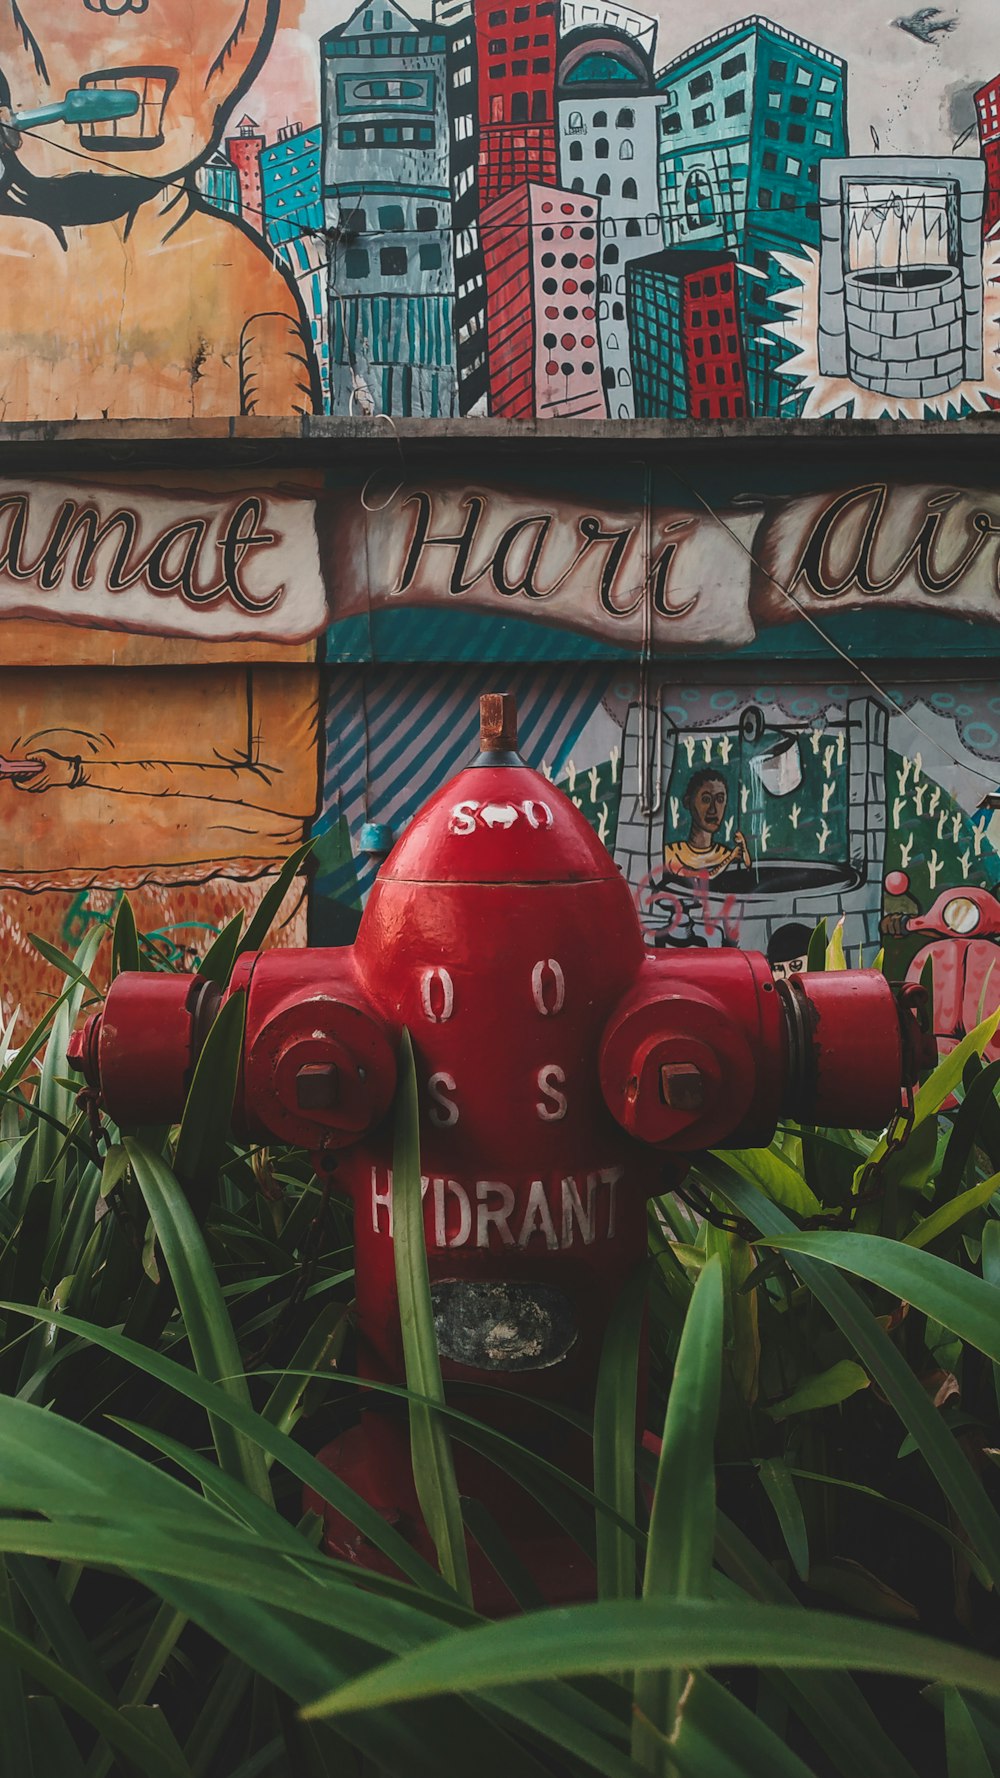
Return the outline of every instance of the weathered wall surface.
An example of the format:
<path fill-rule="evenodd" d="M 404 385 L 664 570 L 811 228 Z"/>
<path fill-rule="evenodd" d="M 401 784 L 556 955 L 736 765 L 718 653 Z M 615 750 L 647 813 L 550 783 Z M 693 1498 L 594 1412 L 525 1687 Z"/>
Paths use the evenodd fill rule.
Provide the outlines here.
<path fill-rule="evenodd" d="M 850 0 L 831 11 L 812 0 L 775 0 L 767 15 L 746 16 L 725 0 L 682 6 L 574 0 L 361 0 L 202 0 L 0 0 L 0 265 L 0 420 L 273 416 L 315 413 L 526 418 L 961 417 L 999 404 L 1000 78 L 993 0 L 891 16 Z"/>
<path fill-rule="evenodd" d="M 287 484 L 273 477 L 202 477 L 194 492 L 180 476 L 0 481 L 0 799 L 0 996 L 5 1012 L 37 1016 L 55 979 L 30 942 L 31 934 L 71 949 L 94 923 L 111 924 L 124 892 L 132 900 L 149 963 L 194 963 L 228 919 L 253 910 L 289 852 L 302 842 L 316 808 L 319 691 L 315 639 L 329 609 L 316 525 L 315 477 Z M 299 943 L 306 935 L 302 888 L 286 901 L 278 940 Z"/>

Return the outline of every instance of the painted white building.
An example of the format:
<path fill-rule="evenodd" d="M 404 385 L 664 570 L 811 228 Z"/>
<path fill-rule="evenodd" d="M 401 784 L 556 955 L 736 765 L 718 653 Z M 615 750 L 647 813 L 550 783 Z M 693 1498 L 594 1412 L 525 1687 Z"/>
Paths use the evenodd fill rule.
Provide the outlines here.
<path fill-rule="evenodd" d="M 577 29 L 598 30 L 603 26 L 619 30 L 638 41 L 651 61 L 654 55 L 658 23 L 656 19 L 635 9 L 611 0 L 563 0 L 560 10 L 560 30 L 564 38 Z"/>
<path fill-rule="evenodd" d="M 664 101 L 653 91 L 652 56 L 656 33 L 646 46 L 639 38 L 622 35 L 618 24 L 587 22 L 567 32 L 567 9 L 564 5 L 562 46 L 557 93 L 559 172 L 561 184 L 571 191 L 588 193 L 599 199 L 601 218 L 598 307 L 603 383 L 610 417 L 634 417 L 633 377 L 626 310 L 626 267 L 630 259 L 656 253 L 663 245 L 657 172 L 658 138 L 657 115 Z M 592 11 L 634 18 L 624 6 L 576 6 L 577 12 Z"/>

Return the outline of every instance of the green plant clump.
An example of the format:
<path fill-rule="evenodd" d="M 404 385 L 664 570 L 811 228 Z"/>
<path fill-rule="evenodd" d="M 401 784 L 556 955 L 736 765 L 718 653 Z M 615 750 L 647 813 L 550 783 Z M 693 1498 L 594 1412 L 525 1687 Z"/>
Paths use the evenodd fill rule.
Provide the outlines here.
<path fill-rule="evenodd" d="M 239 996 L 227 1001 L 203 1052 L 177 1129 L 102 1129 L 64 1061 L 71 1029 L 99 1000 L 92 976 L 106 931 L 96 927 L 71 958 L 43 947 L 66 983 L 38 1028 L 12 1052 L 9 1029 L 0 1055 L 0 1778 L 579 1778 L 647 1773 L 669 1778 L 983 1778 L 1000 1773 L 1000 1513 L 1000 1064 L 981 1061 L 999 1019 L 967 1036 L 918 1090 L 910 1139 L 784 1126 L 769 1150 L 706 1154 L 649 1208 L 649 1261 L 623 1294 L 606 1338 L 592 1426 L 561 1409 L 566 1443 L 593 1438 L 590 1481 L 460 1413 L 442 1389 L 423 1240 L 414 1056 L 404 1038 L 395 1130 L 395 1240 L 414 1478 L 436 1565 L 314 1455 L 355 1417 L 350 1213 L 299 1152 L 236 1144 L 228 1131 L 244 1022 Z M 547 1608 L 495 1523 L 459 1494 L 452 1441 L 494 1453 L 595 1566 L 595 1602 Z M 333 1506 L 385 1560 L 382 1573 L 325 1555 L 303 1491 Z M 248 930 L 226 928 L 201 967 L 224 983 L 240 951 L 260 944 L 299 857 Z M 518 1609 L 491 1623 L 475 1610 L 471 1552 L 495 1568 Z M 151 966 L 124 899 L 111 940 L 113 969 Z M 648 1367 L 647 1438 L 635 1440 L 641 1373 Z M 836 937 L 824 956 L 818 939 L 811 961 L 843 966 Z"/>

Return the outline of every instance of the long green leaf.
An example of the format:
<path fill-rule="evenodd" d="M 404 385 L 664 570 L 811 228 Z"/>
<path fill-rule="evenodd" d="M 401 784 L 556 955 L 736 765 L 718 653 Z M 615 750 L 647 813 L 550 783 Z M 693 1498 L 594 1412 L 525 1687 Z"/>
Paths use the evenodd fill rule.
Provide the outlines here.
<path fill-rule="evenodd" d="M 17 1663 L 0 1649 L 0 1720 L 8 1758 L 13 1772 L 25 1774 L 25 1778 L 44 1778 L 36 1773 L 32 1750 L 27 1701 L 22 1676 Z M 15 1626 L 8 1563 L 0 1554 L 0 1628 L 14 1634 Z"/>
<path fill-rule="evenodd" d="M 622 1519 L 634 1524 L 636 1501 L 636 1466 L 637 1376 L 648 1282 L 648 1270 L 644 1264 L 623 1288 L 607 1326 L 602 1349 L 595 1400 L 593 1444 L 594 1491 Z M 599 1598 L 634 1598 L 636 1590 L 636 1552 L 634 1539 L 625 1534 L 610 1515 L 598 1514 L 596 1524 L 598 1594 Z"/>
<path fill-rule="evenodd" d="M 1000 1110 L 995 1097 L 1000 1080 L 1000 1059 L 987 1064 L 967 1086 L 964 1099 L 955 1119 L 936 1183 L 936 1199 L 942 1202 L 950 1198 L 958 1191 L 966 1164 L 975 1144 L 982 1141 L 984 1130 L 991 1123 L 995 1124 Z M 990 1153 L 988 1141 L 985 1146 Z"/>
<path fill-rule="evenodd" d="M 229 920 L 216 937 L 199 966 L 198 975 L 214 981 L 224 987 L 228 982 L 239 951 L 244 915 L 242 909 Z"/>
<path fill-rule="evenodd" d="M 969 1215 L 985 1206 L 1000 1188 L 1000 1174 L 995 1174 L 937 1207 L 930 1215 L 920 1221 L 917 1226 L 903 1237 L 903 1244 L 915 1248 L 926 1248 L 943 1233 L 954 1227 Z"/>
<path fill-rule="evenodd" d="M 764 1192 L 771 1200 L 796 1214 L 812 1216 L 820 1212 L 822 1207 L 800 1171 L 788 1163 L 773 1149 L 754 1149 L 750 1150 L 726 1150 L 725 1158 L 729 1165 Z"/>
<path fill-rule="evenodd" d="M 245 992 L 229 996 L 216 1016 L 195 1066 L 180 1125 L 173 1163 L 177 1177 L 196 1190 L 203 1213 L 216 1182 L 216 1174 L 225 1154 L 237 1082 L 242 1059 L 246 1003 Z"/>
<path fill-rule="evenodd" d="M 106 1350 L 203 1407 L 211 1415 L 222 1420 L 280 1462 L 295 1477 L 354 1524 L 370 1542 L 422 1588 L 446 1598 L 454 1596 L 432 1567 L 370 1506 L 327 1467 L 229 1393 L 168 1358 L 119 1333 L 64 1314 L 18 1303 L 0 1301 L 0 1309 L 16 1310 L 29 1319 L 56 1326 Z"/>
<path fill-rule="evenodd" d="M 82 986 L 87 993 L 98 998 L 102 997 L 101 991 L 86 972 L 75 962 L 53 945 L 36 934 L 28 933 L 29 941 L 39 954 L 65 977 L 68 983 Z"/>
<path fill-rule="evenodd" d="M 816 1778 L 798 1756 L 772 1730 L 718 1682 L 705 1673 L 697 1673 L 680 1711 L 677 1731 L 670 1741 L 670 1751 L 681 1773 L 697 1772 L 707 1778 L 793 1778 Z"/>
<path fill-rule="evenodd" d="M 59 1778 L 89 1778 L 73 1736 L 56 1699 L 46 1696 L 32 1696 L 27 1700 L 32 1746 L 36 1769 Z M 12 1763 L 12 1770 L 20 1775 L 20 1769 Z M 24 1769 L 31 1778 L 31 1766 Z M 108 1750 L 109 1762 L 115 1756 Z"/>
<path fill-rule="evenodd" d="M 6 1656 L 91 1725 L 147 1778 L 191 1778 L 190 1769 L 184 1759 L 161 1745 L 139 1726 L 30 1643 L 0 1623 L 0 1656 Z"/>
<path fill-rule="evenodd" d="M 334 1300 L 324 1305 L 294 1354 L 289 1366 L 276 1383 L 262 1411 L 263 1417 L 285 1432 L 290 1432 L 303 1411 L 303 1396 L 314 1380 L 334 1371 L 347 1333 L 349 1306 Z"/>
<path fill-rule="evenodd" d="M 856 1290 L 829 1267 L 801 1253 L 790 1252 L 789 1263 L 847 1337 L 866 1370 L 893 1405 L 915 1440 L 995 1585 L 1000 1585 L 1000 1521 L 973 1469 L 905 1361 Z M 712 1157 L 703 1167 L 711 1184 L 756 1226 L 766 1241 L 799 1238 L 797 1230 L 781 1210 Z M 907 1252 L 908 1259 L 930 1261 L 932 1256 Z"/>
<path fill-rule="evenodd" d="M 668 1403 L 653 1503 L 643 1583 L 643 1601 L 650 1602 L 666 1596 L 678 1600 L 704 1597 L 709 1592 L 715 1537 L 714 1441 L 721 1385 L 724 1316 L 722 1261 L 715 1254 L 704 1267 L 693 1292 L 682 1332 Z M 661 1737 L 671 1735 L 685 1679 L 683 1668 L 637 1672 L 634 1693 L 635 1722 L 632 1741 L 633 1758 L 642 1771 L 668 1775 L 672 1768 Z M 660 1735 L 650 1736 L 645 1723 L 650 1722 Z"/>
<path fill-rule="evenodd" d="M 131 1138 L 124 1144 L 149 1212 L 175 1290 L 196 1369 L 201 1376 L 215 1383 L 241 1407 L 251 1407 L 239 1349 L 214 1268 L 192 1211 L 177 1180 L 161 1158 Z M 272 1499 L 266 1466 L 259 1446 L 213 1415 L 209 1420 L 221 1467 L 238 1476 L 267 1503 Z"/>
<path fill-rule="evenodd" d="M 894 1778 L 917 1778 L 913 1768 L 882 1726 L 859 1685 L 847 1672 L 800 1673 L 790 1670 L 770 1679 L 807 1727 L 842 1778 Z M 725 1573 L 714 1572 L 713 1595 L 724 1599 L 736 1596 L 736 1588 L 765 1605 L 786 1605 L 804 1611 L 789 1587 L 751 1541 L 721 1511 L 717 1515 L 717 1560 Z"/>
<path fill-rule="evenodd" d="M 948 1686 L 943 1693 L 948 1771 L 948 1778 L 994 1778 L 994 1771 L 967 1705 L 955 1686 Z"/>
<path fill-rule="evenodd" d="M 792 1474 L 781 1458 L 757 1461 L 756 1467 L 761 1483 L 774 1510 L 790 1557 L 800 1580 L 806 1584 L 809 1576 L 809 1547 L 806 1523 Z"/>
<path fill-rule="evenodd" d="M 961 1084 L 966 1066 L 972 1057 L 980 1058 L 1000 1028 L 1000 1010 L 982 1021 L 945 1055 L 918 1090 L 914 1102 L 914 1129 L 928 1117 L 935 1116 L 942 1106 Z"/>
<path fill-rule="evenodd" d="M 410 1438 L 413 1475 L 418 1501 L 437 1553 L 443 1576 L 468 1604 L 472 1599 L 465 1531 L 448 1433 L 436 1406 L 445 1400 L 430 1291 L 420 1170 L 418 1093 L 410 1033 L 403 1031 L 395 1119 L 392 1190 L 394 1252 L 402 1341 L 408 1386 L 425 1400 L 410 1402 Z"/>
<path fill-rule="evenodd" d="M 127 895 L 123 895 L 118 907 L 114 923 L 112 943 L 112 975 L 117 977 L 118 973 L 142 970 L 142 960 L 134 911 Z"/>
<path fill-rule="evenodd" d="M 881 1236 L 826 1231 L 777 1237 L 769 1243 L 783 1252 L 805 1255 L 865 1279 L 927 1314 L 994 1360 L 1000 1363 L 1000 1291 L 997 1287 L 937 1256 Z"/>
<path fill-rule="evenodd" d="M 657 1598 L 568 1607 L 440 1637 L 429 1645 L 377 1669 L 313 1702 L 303 1713 L 313 1718 L 381 1707 L 401 1700 L 474 1692 L 528 1681 L 619 1671 L 744 1666 L 762 1669 L 862 1670 L 944 1680 L 989 1697 L 1000 1697 L 1000 1662 L 969 1649 L 890 1626 L 824 1612 L 714 1600 Z"/>
<path fill-rule="evenodd" d="M 292 853 L 282 866 L 274 882 L 264 894 L 237 946 L 236 956 L 259 949 L 267 936 L 291 885 L 316 843 L 315 839 L 310 839 Z"/>
<path fill-rule="evenodd" d="M 868 1387 L 869 1379 L 863 1368 L 851 1360 L 839 1360 L 825 1371 L 803 1378 L 788 1395 L 773 1403 L 767 1409 L 770 1418 L 781 1421 L 800 1413 L 837 1405 L 859 1391 Z"/>
<path fill-rule="evenodd" d="M 902 1501 L 896 1500 L 871 1487 L 845 1479 L 795 1467 L 789 1469 L 789 1474 L 800 1479 L 843 1490 L 860 1494 L 921 1526 L 937 1539 L 948 1545 L 954 1556 L 971 1567 L 977 1579 L 987 1592 L 991 1589 L 992 1583 L 989 1574 L 967 1542 L 937 1520 Z"/>
<path fill-rule="evenodd" d="M 27 1605 L 34 1621 L 49 1643 L 53 1654 L 65 1669 L 72 1673 L 110 1703 L 114 1703 L 114 1695 L 90 1642 L 71 1607 L 63 1597 L 50 1570 L 43 1563 L 23 1559 L 12 1553 L 8 1562 L 9 1577 Z"/>

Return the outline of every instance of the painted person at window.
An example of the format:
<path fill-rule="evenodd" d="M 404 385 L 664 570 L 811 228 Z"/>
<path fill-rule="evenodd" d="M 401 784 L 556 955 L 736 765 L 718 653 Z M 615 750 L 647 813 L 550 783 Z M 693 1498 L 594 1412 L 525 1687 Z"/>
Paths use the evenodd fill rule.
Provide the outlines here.
<path fill-rule="evenodd" d="M 767 947 L 767 959 L 776 980 L 787 980 L 791 975 L 805 972 L 808 968 L 808 949 L 812 934 L 811 929 L 802 923 L 788 923 L 776 929 L 770 937 Z"/>
<path fill-rule="evenodd" d="M 733 867 L 752 868 L 751 856 L 744 835 L 737 829 L 731 846 L 720 838 L 728 803 L 728 787 L 724 778 L 711 768 L 704 768 L 690 776 L 681 800 L 690 818 L 688 837 L 666 844 L 663 862 L 668 875 L 678 877 L 716 877 Z"/>

